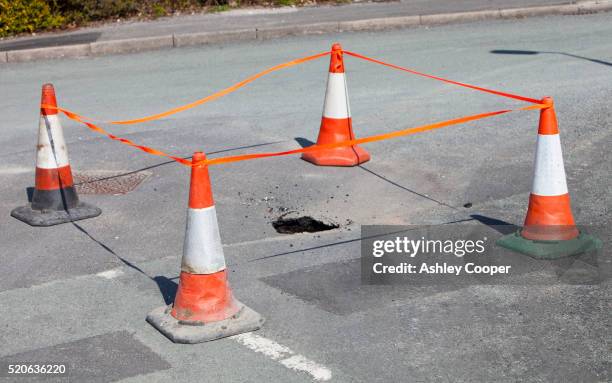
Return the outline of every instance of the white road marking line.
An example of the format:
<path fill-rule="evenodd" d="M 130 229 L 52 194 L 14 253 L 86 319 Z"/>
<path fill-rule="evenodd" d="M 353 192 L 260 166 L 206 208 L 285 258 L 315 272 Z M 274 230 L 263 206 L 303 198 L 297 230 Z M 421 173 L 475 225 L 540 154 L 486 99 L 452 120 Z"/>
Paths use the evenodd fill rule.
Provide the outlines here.
<path fill-rule="evenodd" d="M 301 355 L 295 355 L 280 361 L 285 367 L 298 371 L 304 371 L 313 376 L 314 380 L 321 381 L 326 381 L 331 379 L 332 375 L 331 371 L 325 367 L 313 361 L 308 359 Z"/>
<path fill-rule="evenodd" d="M 315 381 L 329 381 L 332 377 L 332 372 L 328 368 L 313 361 L 300 354 L 297 354 L 287 347 L 267 338 L 251 333 L 245 333 L 230 337 L 239 343 L 256 352 L 261 353 L 269 357 L 273 360 L 277 360 L 282 365 L 290 369 L 297 371 L 305 372 L 312 376 Z"/>
<path fill-rule="evenodd" d="M 97 276 L 108 279 L 112 279 L 117 277 L 123 274 L 123 272 L 122 270 L 117 268 L 118 269 L 113 269 L 104 271 L 96 274 L 96 276 Z"/>
<path fill-rule="evenodd" d="M 32 172 L 34 171 L 34 167 L 28 167 L 30 168 L 22 167 L 9 167 L 1 169 L 0 170 L 0 174 L 9 175 L 23 174 L 27 173 Z"/>
<path fill-rule="evenodd" d="M 275 360 L 277 360 L 285 356 L 295 354 L 290 349 L 271 340 L 251 333 L 244 333 L 230 337 L 239 342 L 239 343 L 256 352 L 261 353 Z"/>

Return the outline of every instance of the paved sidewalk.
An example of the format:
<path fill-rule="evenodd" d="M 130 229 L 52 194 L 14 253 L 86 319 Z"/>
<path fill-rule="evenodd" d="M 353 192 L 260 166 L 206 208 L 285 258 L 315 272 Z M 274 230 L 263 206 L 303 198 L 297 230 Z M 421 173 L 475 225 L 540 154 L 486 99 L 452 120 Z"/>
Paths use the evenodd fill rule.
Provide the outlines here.
<path fill-rule="evenodd" d="M 359 30 L 375 30 L 500 18 L 511 18 L 553 14 L 571 14 L 590 13 L 612 9 L 612 0 L 581 1 L 553 0 L 463 0 L 449 1 L 406 0 L 397 2 L 352 4 L 339 6 L 323 6 L 299 8 L 290 7 L 270 9 L 244 9 L 214 14 L 201 14 L 163 18 L 156 21 L 116 23 L 93 28 L 83 28 L 76 31 L 48 33 L 37 36 L 0 40 L 0 62 L 25 61 L 53 58 L 112 54 L 209 43 L 275 38 L 290 35 L 328 33 Z"/>

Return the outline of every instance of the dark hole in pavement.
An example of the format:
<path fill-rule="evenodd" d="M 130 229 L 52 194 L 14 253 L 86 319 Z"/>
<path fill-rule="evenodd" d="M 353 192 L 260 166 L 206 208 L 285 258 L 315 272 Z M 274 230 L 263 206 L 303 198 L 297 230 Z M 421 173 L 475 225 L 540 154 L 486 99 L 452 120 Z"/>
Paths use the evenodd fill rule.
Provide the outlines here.
<path fill-rule="evenodd" d="M 308 232 L 310 233 L 324 231 L 335 229 L 339 227 L 339 225 L 331 223 L 326 223 L 308 216 L 302 216 L 304 217 L 292 218 L 286 218 L 282 217 L 271 223 L 278 233 L 289 234 Z"/>

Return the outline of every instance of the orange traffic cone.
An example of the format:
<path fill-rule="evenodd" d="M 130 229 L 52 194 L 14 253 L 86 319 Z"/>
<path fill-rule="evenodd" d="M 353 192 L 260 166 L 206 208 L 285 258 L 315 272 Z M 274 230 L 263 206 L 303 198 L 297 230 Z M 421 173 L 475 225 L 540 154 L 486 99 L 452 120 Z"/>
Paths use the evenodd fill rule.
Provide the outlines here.
<path fill-rule="evenodd" d="M 226 266 L 212 193 L 207 165 L 196 165 L 192 167 L 186 231 L 178 290 L 173 305 L 153 310 L 147 317 L 147 321 L 175 343 L 199 343 L 259 329 L 265 320 L 260 315 L 234 298 L 227 280 Z M 192 162 L 196 163 L 206 159 L 205 153 L 195 153 Z"/>
<path fill-rule="evenodd" d="M 73 184 L 73 180 L 65 141 L 57 109 L 41 107 L 41 113 L 39 129 L 35 178 L 35 188 L 30 205 L 16 208 L 11 212 L 12 216 L 33 226 L 49 226 L 98 216 L 102 213 L 99 208 L 80 202 Z M 57 107 L 55 92 L 52 84 L 44 84 L 42 90 L 41 105 Z"/>
<path fill-rule="evenodd" d="M 529 199 L 529 204 L 524 226 L 518 233 L 508 235 L 499 240 L 499 245 L 540 258 L 555 258 L 580 253 L 591 249 L 599 242 L 591 236 L 580 233 L 575 224 L 570 204 L 570 197 L 568 191 L 557 121 L 552 98 L 546 97 L 542 101 L 547 107 L 541 110 L 535 161 L 535 169 L 532 190 Z"/>
<path fill-rule="evenodd" d="M 351 140 L 355 138 L 352 128 L 352 122 L 348 97 L 341 44 L 334 44 L 332 48 L 328 80 L 323 113 L 317 144 L 321 145 Z M 323 149 L 302 154 L 302 159 L 321 166 L 355 166 L 368 161 L 370 157 L 369 153 L 358 145 Z"/>

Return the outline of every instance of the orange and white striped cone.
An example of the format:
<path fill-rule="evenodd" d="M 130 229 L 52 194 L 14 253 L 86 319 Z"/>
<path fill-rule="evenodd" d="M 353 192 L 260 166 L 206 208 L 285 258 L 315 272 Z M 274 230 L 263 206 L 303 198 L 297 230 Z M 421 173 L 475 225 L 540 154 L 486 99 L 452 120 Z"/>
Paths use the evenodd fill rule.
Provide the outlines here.
<path fill-rule="evenodd" d="M 79 201 L 74 185 L 62 128 L 56 109 L 41 107 L 37 152 L 35 179 L 35 187 L 30 205 L 16 208 L 11 212 L 12 216 L 33 226 L 49 226 L 94 217 L 101 214 L 101 209 Z M 42 90 L 41 105 L 52 106 L 57 106 L 54 88 L 52 84 L 44 84 Z"/>
<path fill-rule="evenodd" d="M 328 80 L 321 125 L 317 141 L 318 145 L 334 143 L 355 139 L 353 131 L 343 59 L 343 53 L 340 44 L 334 44 L 332 48 Z M 320 166 L 355 166 L 370 160 L 370 154 L 358 145 L 322 149 L 315 151 L 303 153 L 302 159 Z"/>
<path fill-rule="evenodd" d="M 594 245 L 598 245 L 598 241 L 591 236 L 585 234 L 581 234 L 576 226 L 571 209 L 560 139 L 557 121 L 552 98 L 546 96 L 541 102 L 549 106 L 541 110 L 536 151 L 534 177 L 527 213 L 523 228 L 516 233 L 504 237 L 497 242 L 502 246 L 537 257 L 550 259 L 580 253 L 591 249 Z"/>
<path fill-rule="evenodd" d="M 173 305 L 153 310 L 147 317 L 147 321 L 175 343 L 199 343 L 259 329 L 265 320 L 260 315 L 234 298 L 228 282 L 225 260 L 220 236 L 207 165 L 196 165 L 192 167 L 186 231 L 178 290 Z M 206 159 L 205 153 L 195 153 L 192 162 L 196 163 Z"/>

